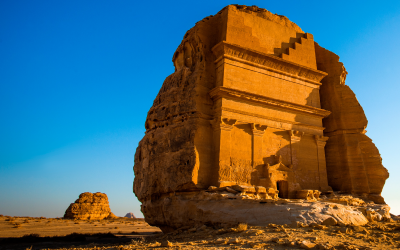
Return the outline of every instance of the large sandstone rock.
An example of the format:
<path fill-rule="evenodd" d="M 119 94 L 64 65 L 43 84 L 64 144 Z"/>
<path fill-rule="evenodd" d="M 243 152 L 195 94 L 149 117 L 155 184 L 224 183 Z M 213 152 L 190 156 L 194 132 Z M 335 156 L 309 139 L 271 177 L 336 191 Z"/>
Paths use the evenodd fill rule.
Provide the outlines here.
<path fill-rule="evenodd" d="M 72 219 L 89 220 L 99 220 L 107 218 L 118 218 L 111 211 L 109 205 L 108 198 L 106 194 L 99 192 L 95 193 L 86 192 L 79 195 L 79 199 L 76 200 L 75 203 L 71 203 L 64 215 L 64 218 Z"/>
<path fill-rule="evenodd" d="M 180 227 L 178 221 L 221 223 L 232 222 L 267 223 L 269 219 L 255 220 L 254 213 L 265 214 L 260 210 L 271 211 L 271 218 L 282 218 L 273 206 L 261 205 L 260 199 L 292 199 L 299 198 L 315 201 L 321 194 L 329 194 L 335 191 L 353 193 L 368 202 L 385 203 L 380 195 L 388 173 L 381 163 L 379 152 L 365 133 L 367 121 L 363 111 L 349 87 L 344 85 L 345 71 L 337 56 L 316 44 L 312 35 L 304 32 L 295 24 L 286 18 L 256 7 L 229 5 L 215 15 L 203 19 L 187 32 L 173 56 L 175 72 L 166 78 L 149 112 L 145 123 L 146 133 L 136 150 L 134 171 L 135 177 L 133 188 L 135 194 L 142 203 L 142 211 L 148 224 L 170 228 Z M 200 200 L 204 190 L 225 192 L 242 197 L 248 193 L 257 203 L 235 199 L 221 201 L 219 210 L 212 199 Z M 248 209 L 249 213 L 242 213 L 241 207 Z M 233 216 L 226 215 L 229 206 Z M 286 223 L 291 219 L 286 218 L 281 221 Z"/>

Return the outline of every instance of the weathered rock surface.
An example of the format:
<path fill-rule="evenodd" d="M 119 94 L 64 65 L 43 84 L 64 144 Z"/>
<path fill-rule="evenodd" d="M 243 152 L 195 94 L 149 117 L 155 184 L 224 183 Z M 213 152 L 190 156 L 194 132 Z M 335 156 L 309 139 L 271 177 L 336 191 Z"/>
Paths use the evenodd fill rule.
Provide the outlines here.
<path fill-rule="evenodd" d="M 392 219 L 396 221 L 400 221 L 400 215 L 396 215 L 390 214 Z"/>
<path fill-rule="evenodd" d="M 380 193 L 389 174 L 382 164 L 378 150 L 365 133 L 367 122 L 364 113 L 353 92 L 344 83 L 346 72 L 338 56 L 316 44 L 312 35 L 304 32 L 285 17 L 274 14 L 254 6 L 228 5 L 216 15 L 203 19 L 187 32 L 172 58 L 176 71 L 166 78 L 149 112 L 145 123 L 146 133 L 136 150 L 134 171 L 135 177 L 133 188 L 135 194 L 142 203 L 142 211 L 148 224 L 176 229 L 184 219 L 197 223 L 262 223 L 280 219 L 283 224 L 302 215 L 306 221 L 320 222 L 327 216 L 317 211 L 308 217 L 301 214 L 300 207 L 306 207 L 304 211 L 317 210 L 309 205 L 291 205 L 290 210 L 297 211 L 291 219 L 280 216 L 288 205 L 273 205 L 259 202 L 263 199 L 297 199 L 316 200 L 321 195 L 328 195 L 334 203 L 346 202 L 345 206 L 362 206 L 363 202 L 385 203 Z M 343 214 L 336 219 L 351 217 L 348 221 L 361 224 L 376 215 L 360 213 L 354 214 L 351 208 L 342 208 Z M 218 201 L 204 197 L 205 190 L 246 198 Z M 329 196 L 334 190 L 357 195 L 352 200 Z M 259 213 L 264 214 L 263 219 L 256 219 Z"/>
<path fill-rule="evenodd" d="M 72 219 L 87 220 L 96 220 L 108 218 L 118 218 L 111 211 L 109 204 L 107 195 L 99 192 L 95 193 L 86 192 L 79 195 L 79 199 L 76 200 L 75 203 L 71 203 L 64 214 L 64 218 Z"/>
<path fill-rule="evenodd" d="M 128 213 L 123 217 L 132 218 L 136 218 L 132 212 Z"/>
<path fill-rule="evenodd" d="M 380 195 L 386 180 L 389 176 L 387 169 L 383 167 L 381 158 L 378 150 L 370 138 L 365 135 L 368 121 L 361 106 L 352 90 L 345 83 L 347 72 L 344 66 L 339 60 L 339 56 L 315 44 L 318 69 L 328 73 L 328 76 L 321 80 L 322 84 L 320 89 L 321 101 L 321 107 L 332 112 L 329 116 L 323 119 L 323 123 L 325 128 L 324 135 L 330 137 L 325 148 L 327 169 L 329 185 L 334 189 L 350 193 L 364 194 L 368 198 L 378 203 L 385 203 L 383 198 Z"/>
<path fill-rule="evenodd" d="M 164 195 L 155 201 L 143 203 L 142 208 L 147 213 L 145 219 L 150 224 L 158 225 L 165 233 L 183 227 L 198 227 L 204 224 L 211 226 L 235 226 L 242 222 L 255 226 L 265 226 L 271 223 L 276 224 L 289 224 L 287 225 L 300 224 L 309 225 L 313 223 L 330 226 L 337 225 L 346 225 L 361 226 L 373 221 L 390 221 L 389 206 L 370 203 L 371 204 L 356 204 L 352 205 L 342 204 L 343 200 L 351 200 L 355 198 L 349 196 L 331 195 L 337 198 L 329 198 L 310 201 L 311 200 L 293 199 L 262 199 L 250 194 L 234 194 L 224 191 L 203 191 L 199 192 L 186 192 Z"/>

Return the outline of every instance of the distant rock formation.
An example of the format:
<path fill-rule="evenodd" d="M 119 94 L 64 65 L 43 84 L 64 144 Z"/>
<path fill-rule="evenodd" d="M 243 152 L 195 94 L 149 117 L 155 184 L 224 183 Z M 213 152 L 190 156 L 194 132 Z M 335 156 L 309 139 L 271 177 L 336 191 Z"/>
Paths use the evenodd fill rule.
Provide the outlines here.
<path fill-rule="evenodd" d="M 76 200 L 75 203 L 71 203 L 64 214 L 64 218 L 70 219 L 89 220 L 93 220 L 119 218 L 113 214 L 110 209 L 107 195 L 99 192 L 95 193 L 86 192 L 79 195 L 79 199 Z"/>
<path fill-rule="evenodd" d="M 136 218 L 132 212 L 128 213 L 123 217 L 132 218 Z"/>
<path fill-rule="evenodd" d="M 301 28 L 287 18 L 254 6 L 229 5 L 214 16 L 205 17 L 185 34 L 172 59 L 176 71 L 166 78 L 148 113 L 145 124 L 146 132 L 135 153 L 134 180 L 133 191 L 142 203 L 141 210 L 149 224 L 159 226 L 165 231 L 180 228 L 179 220 L 194 223 L 225 223 L 229 221 L 251 223 L 262 220 L 256 219 L 257 208 L 279 199 L 319 199 L 320 194 L 329 197 L 335 191 L 354 195 L 368 202 L 385 203 L 381 193 L 389 173 L 384 167 L 378 150 L 366 134 L 367 119 L 353 92 L 345 83 L 347 73 L 338 56 L 315 43 L 313 35 L 303 32 Z M 225 211 L 219 210 L 220 199 L 230 199 L 224 203 L 234 216 L 227 220 Z M 281 217 L 271 213 L 271 217 L 263 217 L 265 224 Z M 218 189 L 220 194 L 208 195 Z M 312 219 L 299 216 L 305 222 Z"/>

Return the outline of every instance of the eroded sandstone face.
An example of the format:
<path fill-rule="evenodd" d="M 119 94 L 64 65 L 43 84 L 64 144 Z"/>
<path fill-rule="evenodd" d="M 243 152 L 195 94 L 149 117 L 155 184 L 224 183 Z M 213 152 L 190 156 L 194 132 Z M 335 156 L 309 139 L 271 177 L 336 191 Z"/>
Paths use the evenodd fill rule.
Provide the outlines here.
<path fill-rule="evenodd" d="M 377 148 L 370 138 L 365 134 L 368 121 L 361 106 L 352 90 L 345 83 L 347 72 L 337 55 L 315 44 L 318 68 L 323 71 L 328 73 L 328 76 L 323 79 L 320 91 L 322 108 L 329 110 L 333 113 L 322 121 L 325 127 L 324 134 L 329 137 L 325 150 L 326 154 L 327 168 L 329 184 L 336 190 L 351 193 L 361 194 L 377 203 L 385 203 L 381 195 L 382 190 L 386 180 L 389 176 L 387 169 L 383 167 L 381 157 Z"/>
<path fill-rule="evenodd" d="M 99 220 L 107 218 L 115 218 L 116 216 L 112 213 L 110 209 L 107 195 L 103 193 L 98 193 L 100 192 L 94 193 L 86 192 L 79 195 L 79 199 L 76 200 L 75 203 L 71 203 L 67 209 L 65 213 L 64 218 L 70 219 L 89 220 Z"/>
<path fill-rule="evenodd" d="M 133 191 L 142 203 L 142 211 L 149 224 L 164 227 L 178 227 L 173 218 L 181 216 L 181 220 L 194 220 L 190 212 L 205 213 L 211 208 L 201 209 L 192 200 L 201 192 L 211 192 L 216 189 L 226 188 L 228 193 L 238 187 L 251 193 L 250 199 L 306 199 L 311 195 L 330 194 L 334 191 L 348 192 L 379 203 L 385 203 L 380 195 L 388 173 L 382 165 L 379 152 L 365 133 L 367 122 L 363 111 L 350 88 L 343 84 L 347 73 L 339 61 L 339 57 L 316 44 L 312 35 L 304 32 L 295 24 L 286 18 L 256 7 L 229 5 L 215 15 L 203 19 L 187 32 L 173 57 L 175 72 L 166 78 L 149 112 L 145 123 L 146 133 L 136 150 L 134 171 L 135 175 Z M 213 213 L 211 221 L 217 223 L 221 214 Z M 235 193 L 236 197 L 246 197 L 246 191 Z"/>

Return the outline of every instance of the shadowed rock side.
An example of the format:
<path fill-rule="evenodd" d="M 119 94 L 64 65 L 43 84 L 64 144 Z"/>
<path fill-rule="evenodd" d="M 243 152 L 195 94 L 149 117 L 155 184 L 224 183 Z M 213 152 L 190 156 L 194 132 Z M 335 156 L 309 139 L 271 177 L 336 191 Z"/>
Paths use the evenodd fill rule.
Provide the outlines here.
<path fill-rule="evenodd" d="M 260 219 L 252 215 L 265 209 L 272 213 L 259 223 L 277 223 L 276 218 L 281 218 L 285 205 L 279 211 L 272 207 L 281 199 L 300 199 L 307 202 L 313 196 L 316 202 L 322 192 L 328 200 L 333 191 L 343 191 L 383 203 L 380 194 L 388 173 L 382 166 L 378 150 L 363 132 L 367 122 L 362 109 L 349 88 L 343 84 L 344 69 L 337 56 L 315 45 L 313 36 L 285 18 L 254 6 L 228 5 L 216 15 L 203 19 L 187 32 L 173 56 L 175 72 L 166 78 L 148 113 L 145 124 L 146 134 L 140 142 L 135 154 L 133 191 L 142 203 L 141 209 L 147 222 L 167 231 L 181 227 L 184 221 L 191 225 L 206 223 L 254 223 Z M 296 219 L 305 222 L 318 222 L 326 218 L 319 211 L 309 218 L 304 217 L 301 211 L 314 211 L 312 205 L 301 205 L 302 201 L 291 201 L 293 213 L 287 213 L 291 218 L 281 219 L 282 224 Z M 229 214 L 242 214 L 234 220 L 231 216 L 224 218 L 230 208 Z M 357 222 L 366 221 L 359 212 Z M 223 192 L 219 195 L 206 195 L 216 191 Z M 217 204 L 226 204 L 220 209 L 214 209 Z"/>
<path fill-rule="evenodd" d="M 71 203 L 67 209 L 65 213 L 64 218 L 72 219 L 87 220 L 96 220 L 108 218 L 118 218 L 111 211 L 109 205 L 108 198 L 106 194 L 97 192 L 98 193 L 94 193 L 86 192 L 79 195 L 79 199 L 76 200 L 75 203 Z"/>
<path fill-rule="evenodd" d="M 321 107 L 332 112 L 330 116 L 324 118 L 323 123 L 325 128 L 324 135 L 330 137 L 325 148 L 329 184 L 334 190 L 363 195 L 377 203 L 385 203 L 381 193 L 386 180 L 389 176 L 387 169 L 383 167 L 381 157 L 378 150 L 370 138 L 365 135 L 368 121 L 361 106 L 352 90 L 345 83 L 347 73 L 345 68 L 339 60 L 339 56 L 315 44 L 318 69 L 328 73 L 328 75 L 322 81 L 322 85 L 320 89 L 321 103 Z"/>
<path fill-rule="evenodd" d="M 215 80 L 215 72 L 214 57 L 211 51 L 212 46 L 222 39 L 221 35 L 223 27 L 221 23 L 221 15 L 212 18 L 208 17 L 197 23 L 195 27 L 188 31 L 173 57 L 175 72 L 166 78 L 148 114 L 145 125 L 146 129 L 146 134 L 140 142 L 135 154 L 135 164 L 134 168 L 135 178 L 133 189 L 139 200 L 143 203 L 142 209 L 145 213 L 147 204 L 158 199 L 163 194 L 179 191 L 185 191 L 208 187 L 212 180 L 212 169 L 208 168 L 206 162 L 202 163 L 205 167 L 199 169 L 199 151 L 205 151 L 206 154 L 211 152 L 211 141 L 212 133 L 210 124 L 207 120 L 211 119 L 213 102 L 207 93 L 213 88 Z M 195 141 L 199 144 L 195 148 Z"/>

